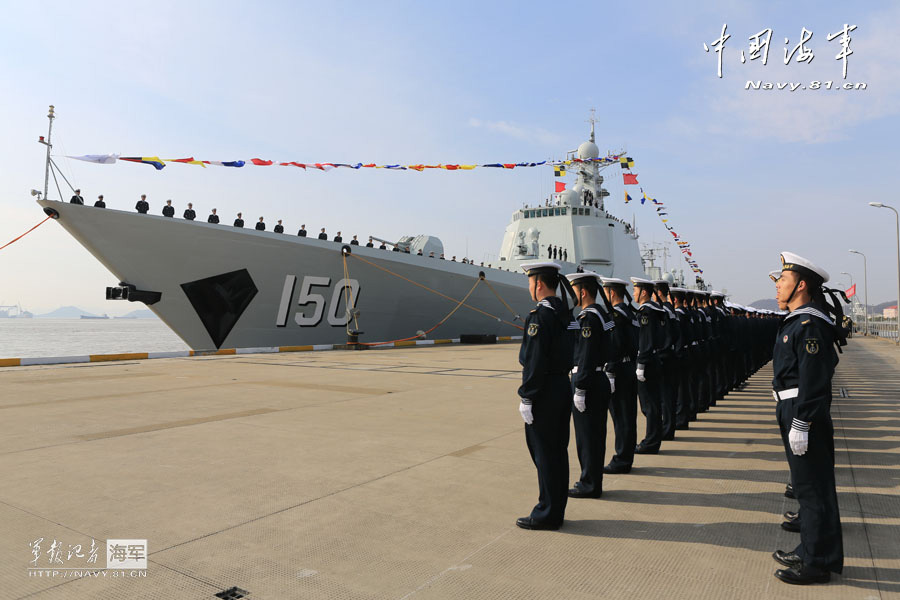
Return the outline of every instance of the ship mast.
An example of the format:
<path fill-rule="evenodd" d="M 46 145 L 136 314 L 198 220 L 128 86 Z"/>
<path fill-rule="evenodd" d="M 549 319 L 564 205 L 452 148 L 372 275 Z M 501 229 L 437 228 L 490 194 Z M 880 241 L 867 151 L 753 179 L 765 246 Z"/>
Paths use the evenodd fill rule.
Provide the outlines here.
<path fill-rule="evenodd" d="M 42 197 L 47 198 L 51 163 L 51 150 L 52 146 L 51 142 L 52 128 L 53 121 L 55 117 L 54 110 L 54 105 L 50 105 L 48 115 L 49 122 L 47 138 L 46 139 L 40 138 L 39 142 L 44 144 L 47 148 L 46 154 L 45 175 L 45 183 Z"/>

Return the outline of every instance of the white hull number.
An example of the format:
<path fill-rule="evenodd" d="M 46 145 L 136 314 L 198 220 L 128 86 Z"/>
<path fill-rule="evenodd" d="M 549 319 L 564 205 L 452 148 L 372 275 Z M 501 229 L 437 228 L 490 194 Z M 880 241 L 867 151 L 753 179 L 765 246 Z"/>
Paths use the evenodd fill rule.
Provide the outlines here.
<path fill-rule="evenodd" d="M 355 308 L 359 292 L 359 282 L 354 279 L 342 279 L 336 282 L 329 303 L 322 294 L 313 293 L 313 288 L 328 288 L 331 284 L 331 277 L 305 276 L 301 282 L 297 305 L 303 308 L 295 313 L 294 320 L 300 327 L 317 327 L 325 316 L 326 306 L 330 306 L 327 316 L 328 325 L 339 327 L 345 326 L 350 318 L 350 309 Z M 276 318 L 276 326 L 284 328 L 287 324 L 289 310 L 298 278 L 293 275 L 286 275 L 281 300 Z M 345 301 L 349 295 L 349 307 Z"/>

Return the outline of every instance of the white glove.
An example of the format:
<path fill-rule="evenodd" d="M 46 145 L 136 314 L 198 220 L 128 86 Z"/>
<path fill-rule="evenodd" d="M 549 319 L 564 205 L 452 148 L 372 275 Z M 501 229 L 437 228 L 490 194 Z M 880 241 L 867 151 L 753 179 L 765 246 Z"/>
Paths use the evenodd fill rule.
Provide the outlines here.
<path fill-rule="evenodd" d="M 532 404 L 526 404 L 520 401 L 519 410 L 524 422 L 529 425 L 533 423 Z"/>
<path fill-rule="evenodd" d="M 573 402 L 577 410 L 582 413 L 586 410 L 586 405 L 585 400 L 586 398 L 584 390 L 576 389 L 573 399 Z"/>
<path fill-rule="evenodd" d="M 610 385 L 610 393 L 613 394 L 615 393 L 615 378 L 613 373 L 607 372 L 606 375 L 609 381 Z"/>
<path fill-rule="evenodd" d="M 808 431 L 803 431 L 792 427 L 789 433 L 789 443 L 792 451 L 796 456 L 801 456 L 807 452 L 808 446 Z"/>
<path fill-rule="evenodd" d="M 637 380 L 641 382 L 645 382 L 646 380 L 644 374 L 644 365 L 639 364 L 637 367 L 636 372 Z"/>

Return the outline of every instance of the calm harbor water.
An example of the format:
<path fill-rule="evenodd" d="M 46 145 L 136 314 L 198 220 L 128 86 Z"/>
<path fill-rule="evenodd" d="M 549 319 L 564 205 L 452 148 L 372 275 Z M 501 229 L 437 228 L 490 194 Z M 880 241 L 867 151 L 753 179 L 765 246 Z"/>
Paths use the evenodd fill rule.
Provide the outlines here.
<path fill-rule="evenodd" d="M 0 319 L 0 358 L 46 357 L 129 352 L 153 352 L 187 350 L 188 346 L 159 319 L 116 319 L 99 320 L 65 319 Z"/>

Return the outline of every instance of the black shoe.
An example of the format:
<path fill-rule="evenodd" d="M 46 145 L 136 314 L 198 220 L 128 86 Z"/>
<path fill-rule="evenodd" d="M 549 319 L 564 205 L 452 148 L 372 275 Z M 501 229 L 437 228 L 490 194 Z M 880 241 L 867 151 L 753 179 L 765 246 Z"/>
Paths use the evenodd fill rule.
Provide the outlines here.
<path fill-rule="evenodd" d="M 784 496 L 790 499 L 796 499 L 796 496 L 794 492 L 793 488 L 791 484 L 787 484 L 786 488 L 785 489 Z"/>
<path fill-rule="evenodd" d="M 796 521 L 799 517 L 799 512 L 790 511 L 786 511 L 783 515 L 784 518 L 789 521 Z"/>
<path fill-rule="evenodd" d="M 783 530 L 796 533 L 800 533 L 801 529 L 799 520 L 792 521 L 786 521 L 782 522 L 781 527 Z"/>
<path fill-rule="evenodd" d="M 830 581 L 830 573 L 827 571 L 822 572 L 812 570 L 801 566 L 797 566 L 782 570 L 776 570 L 775 576 L 783 582 L 796 585 L 805 585 L 817 583 L 826 583 Z"/>
<path fill-rule="evenodd" d="M 659 453 L 659 448 L 658 446 L 654 448 L 646 447 L 638 444 L 635 448 L 635 454 L 654 454 L 654 455 Z"/>
<path fill-rule="evenodd" d="M 555 524 L 536 521 L 531 516 L 527 517 L 517 518 L 516 525 L 521 528 L 531 530 L 556 530 L 560 529 L 561 524 Z"/>
<path fill-rule="evenodd" d="M 682 424 L 676 425 L 676 430 L 687 430 L 689 429 L 689 425 L 686 423 Z"/>
<path fill-rule="evenodd" d="M 663 441 L 673 441 L 675 440 L 675 436 L 674 431 L 672 432 L 667 434 L 663 437 Z"/>
<path fill-rule="evenodd" d="M 575 498 L 600 498 L 602 495 L 602 490 L 598 491 L 591 491 L 589 492 L 579 487 L 575 487 L 568 490 L 568 497 Z"/>
<path fill-rule="evenodd" d="M 611 463 L 603 467 L 603 474 L 626 474 L 630 473 L 632 466 L 630 465 L 620 465 Z"/>
<path fill-rule="evenodd" d="M 802 560 L 798 555 L 793 552 L 785 552 L 777 549 L 772 556 L 779 563 L 789 568 L 794 567 L 798 567 L 802 565 Z"/>

